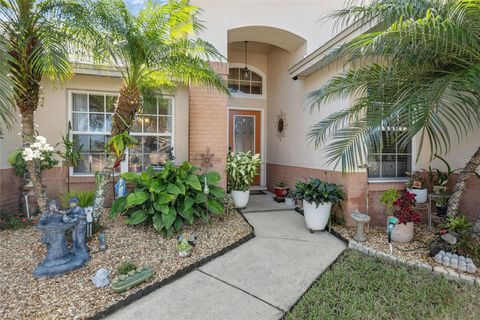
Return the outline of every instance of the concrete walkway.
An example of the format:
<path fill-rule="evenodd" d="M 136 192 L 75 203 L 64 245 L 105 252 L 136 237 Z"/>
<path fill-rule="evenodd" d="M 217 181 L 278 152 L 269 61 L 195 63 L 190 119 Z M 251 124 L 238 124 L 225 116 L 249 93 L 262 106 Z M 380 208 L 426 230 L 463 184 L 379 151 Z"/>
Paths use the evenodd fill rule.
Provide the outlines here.
<path fill-rule="evenodd" d="M 279 319 L 293 305 L 315 280 L 337 257 L 346 248 L 343 243 L 326 232 L 312 234 L 306 229 L 303 217 L 283 204 L 277 204 L 272 199 L 272 194 L 266 195 L 252 195 L 248 208 L 244 210 L 245 216 L 255 229 L 256 237 L 241 246 L 214 260 L 176 281 L 161 288 L 110 316 L 109 319 L 230 319 Z"/>

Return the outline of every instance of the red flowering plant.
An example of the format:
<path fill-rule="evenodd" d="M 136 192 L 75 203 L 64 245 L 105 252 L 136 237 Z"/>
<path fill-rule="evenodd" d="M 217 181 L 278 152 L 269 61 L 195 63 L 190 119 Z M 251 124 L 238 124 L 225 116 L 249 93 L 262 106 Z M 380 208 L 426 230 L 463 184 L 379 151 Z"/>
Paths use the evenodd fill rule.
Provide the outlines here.
<path fill-rule="evenodd" d="M 408 222 L 420 222 L 420 216 L 419 212 L 415 211 L 415 207 L 416 201 L 415 199 L 416 195 L 407 191 L 392 204 L 395 206 L 395 210 L 392 214 L 398 219 L 400 223 L 406 224 Z"/>

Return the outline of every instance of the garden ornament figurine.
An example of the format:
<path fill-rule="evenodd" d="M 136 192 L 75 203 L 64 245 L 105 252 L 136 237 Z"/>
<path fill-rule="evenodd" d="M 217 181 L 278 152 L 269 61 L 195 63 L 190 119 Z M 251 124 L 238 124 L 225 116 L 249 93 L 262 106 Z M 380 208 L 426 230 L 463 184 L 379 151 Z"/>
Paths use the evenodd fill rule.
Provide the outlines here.
<path fill-rule="evenodd" d="M 391 236 L 394 229 L 396 225 L 399 221 L 397 218 L 392 216 L 393 217 L 389 217 L 387 221 L 387 234 L 390 251 L 390 255 L 391 254 L 393 253 L 393 249 L 391 241 Z"/>
<path fill-rule="evenodd" d="M 99 243 L 99 251 L 105 251 L 107 248 L 106 240 L 105 235 L 104 233 L 100 233 L 98 237 Z"/>
<path fill-rule="evenodd" d="M 122 177 L 120 177 L 115 185 L 115 189 L 116 197 L 124 197 L 126 194 L 126 186 L 125 179 Z"/>
<path fill-rule="evenodd" d="M 105 286 L 109 285 L 110 282 L 108 278 L 109 274 L 110 274 L 108 270 L 104 268 L 101 268 L 96 272 L 95 276 L 92 276 L 91 279 L 97 288 L 105 287 Z"/>
<path fill-rule="evenodd" d="M 70 207 L 66 212 L 64 219 L 65 222 L 70 222 L 79 221 L 72 232 L 72 238 L 73 242 L 72 249 L 73 253 L 80 257 L 86 261 L 88 261 L 90 258 L 86 244 L 86 235 L 87 223 L 86 221 L 87 215 L 84 209 L 79 206 L 79 199 L 76 197 L 71 197 L 68 202 Z"/>

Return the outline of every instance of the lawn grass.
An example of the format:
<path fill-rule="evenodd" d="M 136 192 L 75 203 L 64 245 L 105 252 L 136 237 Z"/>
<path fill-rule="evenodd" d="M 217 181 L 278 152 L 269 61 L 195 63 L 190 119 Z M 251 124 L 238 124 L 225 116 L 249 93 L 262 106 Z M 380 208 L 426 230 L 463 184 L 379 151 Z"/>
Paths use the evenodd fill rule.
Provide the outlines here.
<path fill-rule="evenodd" d="M 353 250 L 347 250 L 330 269 L 325 272 L 304 295 L 293 309 L 286 315 L 286 319 L 427 319 L 480 319 L 480 287 L 456 283 L 417 268 L 399 265 L 365 255 Z"/>

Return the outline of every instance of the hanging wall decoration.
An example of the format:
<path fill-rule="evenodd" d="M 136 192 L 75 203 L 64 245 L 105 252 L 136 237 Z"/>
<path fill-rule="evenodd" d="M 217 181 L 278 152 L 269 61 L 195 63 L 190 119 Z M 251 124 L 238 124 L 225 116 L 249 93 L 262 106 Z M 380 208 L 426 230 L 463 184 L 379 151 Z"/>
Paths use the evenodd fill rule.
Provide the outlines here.
<path fill-rule="evenodd" d="M 276 126 L 276 134 L 277 138 L 281 141 L 285 136 L 285 132 L 287 128 L 286 116 L 286 112 L 285 112 L 282 110 L 279 111 L 281 112 L 277 115 Z"/>

